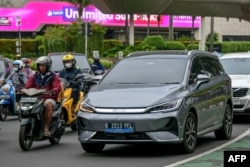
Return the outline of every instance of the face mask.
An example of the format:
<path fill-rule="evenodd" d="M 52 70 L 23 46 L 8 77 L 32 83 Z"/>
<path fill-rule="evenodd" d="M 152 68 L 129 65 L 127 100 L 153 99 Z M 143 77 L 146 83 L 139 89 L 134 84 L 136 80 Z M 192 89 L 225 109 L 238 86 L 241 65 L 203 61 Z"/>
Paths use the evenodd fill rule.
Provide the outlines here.
<path fill-rule="evenodd" d="M 71 68 L 72 67 L 72 63 L 66 63 L 65 66 L 67 68 Z"/>
<path fill-rule="evenodd" d="M 13 67 L 13 71 L 16 72 L 18 71 L 18 68 L 17 67 Z"/>

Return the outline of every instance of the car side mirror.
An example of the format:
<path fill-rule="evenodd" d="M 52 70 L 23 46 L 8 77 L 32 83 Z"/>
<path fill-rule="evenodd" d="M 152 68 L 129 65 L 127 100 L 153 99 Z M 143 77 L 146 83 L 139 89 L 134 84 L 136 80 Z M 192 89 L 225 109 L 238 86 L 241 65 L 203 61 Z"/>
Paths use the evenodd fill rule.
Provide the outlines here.
<path fill-rule="evenodd" d="M 197 77 L 197 89 L 201 84 L 206 83 L 210 81 L 210 77 L 206 75 L 202 74 L 198 74 Z"/>

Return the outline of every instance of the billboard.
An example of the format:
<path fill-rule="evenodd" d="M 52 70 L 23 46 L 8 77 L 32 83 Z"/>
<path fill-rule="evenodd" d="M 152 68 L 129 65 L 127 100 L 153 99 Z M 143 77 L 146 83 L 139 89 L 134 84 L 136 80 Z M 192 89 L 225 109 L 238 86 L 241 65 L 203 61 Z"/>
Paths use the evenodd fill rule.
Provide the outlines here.
<path fill-rule="evenodd" d="M 78 14 L 77 10 L 75 6 L 69 3 L 65 2 L 28 1 L 26 5 L 21 8 L 0 8 L 0 31 L 18 31 L 20 27 L 20 31 L 32 31 L 30 32 L 40 31 L 44 25 L 65 25 L 69 24 L 77 18 Z M 104 26 L 125 26 L 125 21 L 126 17 L 125 14 L 104 14 L 93 5 L 90 5 L 84 8 L 83 13 L 82 20 L 88 22 L 92 21 L 100 24 Z M 158 27 L 158 20 L 157 15 L 150 15 L 149 19 L 146 15 L 141 15 L 135 14 L 133 19 L 135 27 L 147 27 L 149 22 L 149 27 Z M 176 28 L 192 28 L 192 17 L 188 16 L 174 16 L 173 21 L 173 26 Z M 161 27 L 169 27 L 169 15 L 160 15 L 159 26 Z M 195 29 L 200 27 L 200 17 L 196 17 L 194 24 Z"/>

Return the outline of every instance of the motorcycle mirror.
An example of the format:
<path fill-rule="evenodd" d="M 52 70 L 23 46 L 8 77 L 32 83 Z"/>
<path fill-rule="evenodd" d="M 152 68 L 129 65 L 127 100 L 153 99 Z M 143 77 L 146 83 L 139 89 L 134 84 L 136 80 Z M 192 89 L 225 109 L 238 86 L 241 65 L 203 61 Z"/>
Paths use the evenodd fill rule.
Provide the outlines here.
<path fill-rule="evenodd" d="M 77 74 L 75 78 L 76 79 L 84 78 L 86 76 L 83 74 Z"/>

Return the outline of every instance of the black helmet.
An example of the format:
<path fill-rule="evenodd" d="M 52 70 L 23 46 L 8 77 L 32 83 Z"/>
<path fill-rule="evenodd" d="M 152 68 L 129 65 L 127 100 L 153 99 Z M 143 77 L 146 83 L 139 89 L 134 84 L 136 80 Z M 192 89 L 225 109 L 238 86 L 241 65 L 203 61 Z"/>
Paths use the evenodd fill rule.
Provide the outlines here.
<path fill-rule="evenodd" d="M 36 61 L 37 68 L 38 66 L 39 65 L 46 65 L 47 67 L 48 72 L 51 68 L 52 62 L 52 61 L 49 57 L 45 56 L 43 56 L 39 57 Z"/>

